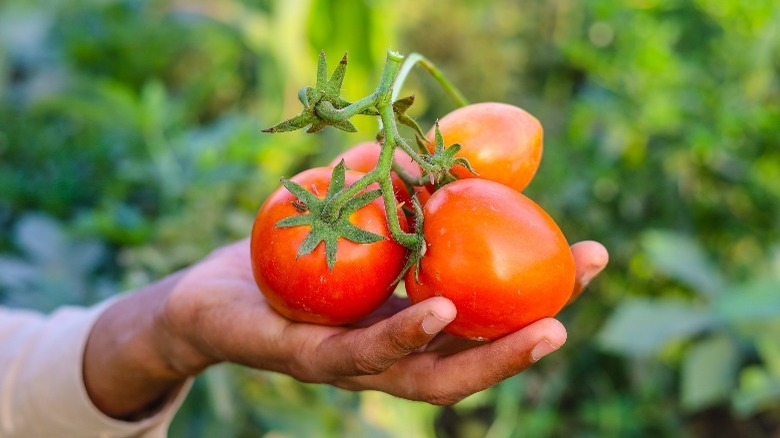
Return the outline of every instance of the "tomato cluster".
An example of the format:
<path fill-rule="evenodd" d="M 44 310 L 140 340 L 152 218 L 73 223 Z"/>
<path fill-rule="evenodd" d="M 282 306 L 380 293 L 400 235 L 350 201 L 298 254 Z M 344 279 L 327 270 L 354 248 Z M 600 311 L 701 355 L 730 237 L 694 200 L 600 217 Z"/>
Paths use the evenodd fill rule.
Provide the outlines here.
<path fill-rule="evenodd" d="M 429 193 L 433 186 L 409 187 L 395 174 L 392 187 L 399 206 L 411 204 L 410 188 L 423 203 L 422 235 L 426 243 L 422 256 L 403 276 L 409 299 L 415 303 L 434 296 L 443 296 L 452 300 L 458 310 L 457 317 L 445 330 L 458 336 L 487 340 L 498 338 L 542 318 L 555 315 L 569 299 L 574 287 L 574 261 L 565 237 L 551 217 L 539 206 L 520 192 L 532 179 L 540 163 L 542 152 L 542 127 L 538 120 L 520 108 L 501 103 L 479 103 L 460 108 L 443 117 L 438 124 L 445 144 L 461 144 L 457 156 L 466 157 L 476 174 L 456 165 L 449 172 L 458 179 Z M 385 238 L 374 243 L 360 244 L 339 239 L 337 260 L 331 271 L 326 265 L 323 244 L 304 256 L 297 253 L 308 232 L 308 227 L 277 227 L 276 223 L 286 217 L 305 214 L 294 195 L 282 186 L 267 199 L 258 213 L 252 233 L 252 258 L 255 277 L 260 288 L 274 308 L 287 317 L 300 321 L 337 325 L 352 323 L 370 314 L 391 294 L 410 254 L 407 248 L 393 241 L 385 222 L 385 206 L 377 199 L 350 214 L 349 222 Z M 381 147 L 378 143 L 362 143 L 342 154 L 331 165 L 343 161 L 348 168 L 347 184 L 376 167 Z M 304 171 L 292 179 L 316 194 L 327 192 L 330 167 Z M 408 155 L 396 149 L 395 158 L 408 175 L 418 179 L 423 171 Z M 426 146 L 433 152 L 435 135 L 431 130 Z M 408 226 L 401 213 L 403 227 Z"/>

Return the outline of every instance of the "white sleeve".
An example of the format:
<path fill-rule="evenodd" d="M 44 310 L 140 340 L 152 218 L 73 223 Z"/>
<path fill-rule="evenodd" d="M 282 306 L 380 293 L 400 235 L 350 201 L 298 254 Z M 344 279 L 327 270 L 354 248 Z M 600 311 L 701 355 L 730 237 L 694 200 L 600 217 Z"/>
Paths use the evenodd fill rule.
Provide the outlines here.
<path fill-rule="evenodd" d="M 153 416 L 137 422 L 128 422 L 110 418 L 96 408 L 87 394 L 82 373 L 83 357 L 87 339 L 94 323 L 111 302 L 107 302 L 92 308 L 63 307 L 48 317 L 33 312 L 0 308 L 0 436 L 7 437 L 149 437 L 165 437 L 171 419 L 182 402 L 191 384 L 190 380 Z"/>

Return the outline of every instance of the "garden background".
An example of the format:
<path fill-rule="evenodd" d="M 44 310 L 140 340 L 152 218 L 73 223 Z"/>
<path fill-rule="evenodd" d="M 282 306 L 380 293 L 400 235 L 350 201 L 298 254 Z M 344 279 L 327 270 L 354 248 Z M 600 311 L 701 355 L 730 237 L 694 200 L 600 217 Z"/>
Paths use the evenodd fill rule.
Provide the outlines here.
<path fill-rule="evenodd" d="M 325 162 L 350 145 L 373 137 L 377 126 L 368 118 L 352 136 L 330 129 L 318 134 L 260 134 L 260 129 L 298 112 L 297 89 L 313 82 L 317 55 L 323 48 L 333 62 L 349 51 L 346 98 L 355 99 L 370 92 L 377 83 L 387 48 L 425 54 L 473 101 L 501 101 L 521 106 L 537 116 L 545 126 L 545 153 L 538 175 L 525 192 L 554 216 L 571 242 L 590 238 L 604 242 L 611 254 L 610 266 L 560 318 L 570 330 L 567 346 L 528 371 L 451 407 L 436 407 L 371 392 L 357 394 L 224 364 L 201 375 L 171 429 L 171 437 L 249 436 L 502 437 L 583 436 L 766 436 L 780 434 L 780 3 L 773 0 L 469 1 L 186 0 L 5 0 L 0 3 L 0 304 L 48 311 L 62 304 L 89 304 L 116 293 L 137 288 L 205 256 L 211 249 L 249 234 L 256 209 L 282 177 Z M 411 113 L 429 125 L 454 107 L 432 79 L 415 69 L 402 92 L 418 96 Z"/>

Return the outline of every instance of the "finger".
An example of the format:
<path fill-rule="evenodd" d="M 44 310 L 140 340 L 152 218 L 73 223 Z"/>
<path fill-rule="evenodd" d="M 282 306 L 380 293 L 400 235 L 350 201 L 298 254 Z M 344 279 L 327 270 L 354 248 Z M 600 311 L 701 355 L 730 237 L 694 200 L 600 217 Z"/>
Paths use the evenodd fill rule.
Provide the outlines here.
<path fill-rule="evenodd" d="M 457 353 L 464 350 L 485 344 L 488 341 L 482 341 L 469 339 L 452 335 L 446 333 L 442 333 L 437 336 L 430 342 L 426 345 L 424 351 L 429 352 L 435 352 L 440 355 L 447 355 Z"/>
<path fill-rule="evenodd" d="M 367 327 L 392 316 L 411 306 L 409 299 L 394 295 L 392 294 L 384 304 L 365 318 L 357 322 L 352 326 L 356 327 Z"/>
<path fill-rule="evenodd" d="M 450 322 L 455 318 L 456 310 L 452 302 L 443 297 L 434 297 L 403 310 L 391 317 L 366 328 L 346 331 L 325 340 L 318 345 L 316 354 L 318 365 L 335 377 L 374 374 L 382 372 L 399 360 L 423 346 L 435 336 Z"/>
<path fill-rule="evenodd" d="M 609 255 L 605 247 L 598 242 L 592 241 L 583 241 L 573 244 L 571 248 L 575 263 L 575 287 L 569 302 L 575 300 L 594 277 L 600 273 L 606 266 L 609 259 Z"/>
<path fill-rule="evenodd" d="M 530 325 L 519 331 L 492 342 L 463 351 L 453 355 L 444 356 L 434 353 L 421 353 L 410 356 L 400 361 L 380 375 L 352 377 L 339 385 L 348 389 L 373 388 L 401 397 L 441 405 L 453 404 L 474 393 L 481 391 L 525 370 L 546 355 L 556 350 L 565 343 L 567 336 L 566 331 L 562 324 L 556 320 L 548 318 Z"/>

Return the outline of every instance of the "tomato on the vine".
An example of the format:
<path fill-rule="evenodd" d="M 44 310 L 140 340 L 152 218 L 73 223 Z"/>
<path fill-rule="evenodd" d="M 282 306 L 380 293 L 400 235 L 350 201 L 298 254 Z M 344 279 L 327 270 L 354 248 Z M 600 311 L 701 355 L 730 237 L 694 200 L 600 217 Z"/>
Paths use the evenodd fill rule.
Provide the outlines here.
<path fill-rule="evenodd" d="M 324 246 L 322 242 L 309 254 L 299 256 L 298 251 L 310 231 L 310 226 L 275 227 L 282 219 L 306 213 L 298 198 L 282 186 L 267 198 L 256 215 L 251 238 L 251 255 L 254 277 L 260 289 L 275 310 L 292 320 L 330 325 L 339 325 L 352 323 L 368 315 L 385 301 L 392 292 L 395 280 L 404 266 L 406 249 L 391 238 L 381 197 L 376 199 L 349 215 L 349 222 L 360 228 L 386 238 L 370 244 L 356 243 L 343 238 L 338 238 L 335 263 L 330 271 L 328 267 Z M 321 167 L 304 171 L 290 179 L 322 198 L 327 194 L 333 168 Z M 365 174 L 347 170 L 345 176 L 346 185 L 352 184 Z M 399 215 L 402 228 L 407 227 L 404 215 Z"/>
<path fill-rule="evenodd" d="M 375 168 L 378 162 L 381 149 L 381 145 L 376 142 L 362 142 L 348 149 L 336 157 L 329 165 L 335 166 L 343 159 L 347 168 L 358 171 L 367 173 Z M 415 178 L 419 178 L 422 172 L 419 166 L 405 153 L 399 149 L 394 150 L 394 160 L 411 176 Z M 411 196 L 405 184 L 395 172 L 391 172 L 391 179 L 396 199 L 401 203 L 408 205 L 411 201 Z M 417 186 L 414 190 L 421 204 L 424 205 L 430 196 L 430 192 L 425 187 Z"/>
<path fill-rule="evenodd" d="M 524 195 L 502 184 L 482 179 L 462 179 L 446 185 L 433 194 L 424 208 L 424 236 L 428 246 L 420 264 L 418 284 L 413 267 L 405 276 L 406 290 L 413 304 L 434 296 L 443 296 L 452 300 L 458 311 L 456 319 L 444 329 L 449 333 L 473 339 L 491 340 L 506 335 L 542 318 L 554 316 L 569 301 L 574 285 L 574 260 L 567 241 L 557 225 L 543 209 Z"/>
<path fill-rule="evenodd" d="M 502 103 L 486 102 L 464 106 L 445 115 L 438 123 L 446 147 L 457 142 L 463 147 L 456 156 L 466 158 L 478 175 L 474 175 L 463 166 L 455 166 L 450 170 L 457 178 L 481 178 L 499 182 L 516 190 L 521 191 L 527 186 L 535 174 L 541 161 L 543 145 L 543 129 L 541 123 L 533 116 L 524 110 L 515 106 Z M 436 132 L 432 128 L 427 137 L 427 147 L 432 153 L 435 147 L 434 136 Z"/>

